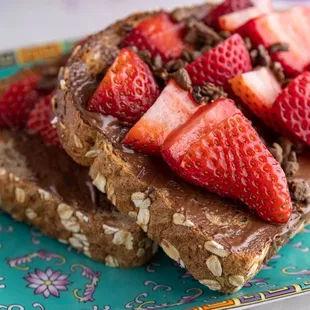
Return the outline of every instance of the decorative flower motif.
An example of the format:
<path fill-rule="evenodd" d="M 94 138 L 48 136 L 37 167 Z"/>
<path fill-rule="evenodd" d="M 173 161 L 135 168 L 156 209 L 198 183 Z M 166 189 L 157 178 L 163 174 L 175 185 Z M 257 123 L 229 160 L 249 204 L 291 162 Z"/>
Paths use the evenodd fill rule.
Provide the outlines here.
<path fill-rule="evenodd" d="M 36 268 L 34 273 L 29 273 L 29 276 L 24 278 L 25 280 L 29 282 L 28 287 L 35 289 L 34 294 L 43 294 L 46 299 L 51 295 L 56 296 L 54 297 L 59 297 L 59 291 L 67 291 L 67 285 L 72 283 L 66 280 L 69 275 L 62 275 L 61 271 L 54 272 L 48 267 L 45 272 Z"/>

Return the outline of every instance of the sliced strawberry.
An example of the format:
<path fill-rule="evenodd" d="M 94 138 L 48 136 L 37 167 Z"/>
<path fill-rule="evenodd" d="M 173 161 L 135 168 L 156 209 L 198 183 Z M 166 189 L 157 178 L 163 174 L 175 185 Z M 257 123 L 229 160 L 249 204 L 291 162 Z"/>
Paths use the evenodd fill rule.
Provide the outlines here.
<path fill-rule="evenodd" d="M 163 158 L 173 170 L 177 170 L 180 165 L 184 155 L 192 143 L 198 140 L 203 135 L 209 131 L 223 120 L 236 113 L 240 113 L 240 111 L 235 105 L 233 101 L 229 99 L 220 99 L 210 105 L 203 105 L 193 114 L 187 122 L 179 127 L 168 136 L 163 145 L 161 152 Z"/>
<path fill-rule="evenodd" d="M 232 32 L 244 24 L 248 21 L 252 19 L 271 12 L 269 7 L 263 8 L 262 9 L 258 7 L 254 6 L 255 7 L 246 8 L 246 9 L 231 13 L 223 15 L 219 18 L 218 22 L 220 26 L 221 29 L 224 30 Z"/>
<path fill-rule="evenodd" d="M 283 91 L 280 95 L 276 100 L 272 108 L 273 115 L 276 115 L 276 119 L 281 128 L 285 128 L 290 134 L 298 139 L 300 139 L 307 144 L 310 145 L 310 72 L 306 71 L 293 80 Z"/>
<path fill-rule="evenodd" d="M 194 113 L 198 106 L 192 97 L 190 93 L 180 88 L 174 80 L 170 80 L 155 103 L 148 111 L 135 125 L 128 133 L 123 141 L 123 143 L 137 151 L 140 151 L 146 154 L 160 156 L 160 150 L 167 136 L 176 128 L 187 121 L 190 116 Z"/>
<path fill-rule="evenodd" d="M 202 85 L 208 82 L 221 86 L 227 86 L 228 81 L 235 76 L 251 70 L 252 68 L 250 56 L 243 40 L 238 34 L 235 34 L 229 38 L 187 66 L 186 67 L 194 85 Z"/>
<path fill-rule="evenodd" d="M 242 101 L 246 104 L 251 111 L 260 118 L 262 118 L 267 124 L 274 123 L 274 118 L 270 109 L 277 97 L 281 92 L 282 90 L 280 85 L 276 79 L 273 74 L 269 69 L 262 67 L 257 70 L 245 73 L 230 80 L 231 85 L 232 89 L 236 95 L 240 97 Z"/>
<path fill-rule="evenodd" d="M 303 71 L 310 61 L 310 55 L 308 51 L 310 47 L 306 45 L 308 39 L 304 39 L 304 30 L 300 28 L 305 27 L 309 33 L 310 29 L 309 24 L 300 24 L 300 20 L 295 20 L 301 15 L 300 11 L 295 9 L 284 12 L 271 14 L 259 17 L 248 22 L 238 29 L 238 31 L 241 35 L 250 37 L 255 47 L 261 44 L 267 48 L 270 48 L 273 44 L 280 43 L 285 43 L 289 44 L 289 51 L 281 52 L 271 53 L 272 60 L 280 62 L 287 76 L 294 77 Z M 305 10 L 304 13 L 310 17 L 310 11 Z M 307 18 L 304 15 L 303 20 Z"/>
<path fill-rule="evenodd" d="M 55 95 L 55 91 L 39 101 L 29 115 L 28 119 L 27 126 L 30 131 L 35 134 L 41 135 L 47 144 L 54 144 L 60 146 L 60 145 L 56 129 L 51 123 L 52 119 L 54 118 L 54 114 L 52 110 L 52 106 L 51 101 L 54 95 Z"/>
<path fill-rule="evenodd" d="M 208 25 L 214 28 L 219 29 L 220 29 L 220 26 L 218 21 L 220 16 L 227 14 L 239 11 L 253 6 L 253 2 L 250 0 L 225 0 L 224 2 L 210 10 L 210 11 L 204 19 L 204 22 Z"/>
<path fill-rule="evenodd" d="M 123 46 L 136 46 L 140 50 L 147 50 L 151 52 L 152 56 L 160 55 L 165 62 L 174 59 L 179 58 L 184 47 L 183 39 L 184 37 L 184 24 L 175 24 L 167 13 L 163 12 L 155 16 L 147 19 L 138 24 L 126 37 L 123 42 Z"/>
<path fill-rule="evenodd" d="M 190 146 L 183 159 L 179 169 L 182 169 L 182 176 L 193 183 L 202 186 L 210 191 L 215 192 L 221 195 L 239 199 L 249 206 L 249 208 L 257 212 L 259 216 L 267 221 L 277 223 L 285 223 L 289 220 L 292 210 L 290 196 L 285 175 L 280 165 L 273 157 L 261 141 L 258 135 L 247 119 L 240 112 L 225 119 L 217 126 L 206 131 L 207 133 Z"/>
<path fill-rule="evenodd" d="M 111 115 L 128 124 L 132 124 L 139 120 L 144 113 L 148 110 L 155 101 L 159 95 L 159 88 L 152 73 L 147 65 L 130 49 L 122 49 L 112 65 L 109 69 L 95 93 L 88 103 L 87 108 L 88 110 L 98 112 L 105 115 Z"/>
<path fill-rule="evenodd" d="M 263 68 L 258 70 L 244 74 L 235 78 L 230 81 L 233 90 L 251 110 L 255 114 L 276 131 L 290 139 L 296 141 L 302 141 L 310 145 L 310 72 L 305 72 L 296 78 L 282 91 L 279 84 L 268 69 Z"/>
<path fill-rule="evenodd" d="M 37 83 L 41 77 L 36 74 L 30 71 L 21 78 L 21 79 L 11 84 L 8 88 L 2 95 L 0 98 L 0 127 L 16 127 L 23 128 L 26 124 L 28 115 L 39 97 L 39 94 L 36 88 Z"/>

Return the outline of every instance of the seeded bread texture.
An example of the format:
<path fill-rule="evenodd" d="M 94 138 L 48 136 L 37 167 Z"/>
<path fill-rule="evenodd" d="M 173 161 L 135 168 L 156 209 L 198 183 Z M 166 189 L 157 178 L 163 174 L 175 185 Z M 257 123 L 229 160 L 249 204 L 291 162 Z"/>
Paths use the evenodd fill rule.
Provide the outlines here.
<path fill-rule="evenodd" d="M 222 199 L 216 195 L 210 194 L 181 181 L 161 162 L 137 154 L 123 151 L 118 140 L 95 128 L 92 123 L 84 118 L 81 107 L 76 104 L 75 98 L 79 95 L 79 83 L 89 81 L 106 70 L 107 66 L 113 59 L 113 53 L 108 54 L 112 57 L 104 65 L 95 51 L 117 51 L 117 46 L 122 40 L 122 25 L 135 23 L 150 14 L 139 14 L 127 18 L 99 33 L 90 37 L 83 46 L 78 46 L 72 55 L 67 66 L 61 70 L 59 77 L 60 86 L 57 93 L 57 109 L 58 121 L 57 128 L 63 147 L 72 158 L 80 164 L 90 167 L 90 175 L 94 184 L 101 192 L 106 193 L 108 198 L 121 212 L 134 218 L 152 240 L 158 242 L 167 254 L 190 272 L 199 281 L 213 290 L 229 293 L 236 292 L 261 269 L 263 264 L 277 252 L 279 248 L 308 223 L 310 206 L 303 204 L 296 205 L 290 223 L 286 226 L 276 226 L 265 223 L 258 219 L 243 206 L 237 202 Z M 100 72 L 91 64 L 100 59 Z M 76 66 L 84 69 L 77 75 Z M 310 179 L 310 173 L 306 181 Z M 142 177 L 148 174 L 148 178 Z"/>
<path fill-rule="evenodd" d="M 93 259 L 112 267 L 130 268 L 142 265 L 148 261 L 156 250 L 156 246 L 146 235 L 133 219 L 123 215 L 115 209 L 103 194 L 97 194 L 88 179 L 87 170 L 75 163 L 58 147 L 48 147 L 37 137 L 29 136 L 16 132 L 0 130 L 0 185 L 1 209 L 7 212 L 16 220 L 31 224 L 39 228 L 45 234 L 63 243 L 69 244 L 74 248 Z M 86 180 L 90 184 L 83 184 Z M 91 200 L 96 199 L 96 204 Z"/>

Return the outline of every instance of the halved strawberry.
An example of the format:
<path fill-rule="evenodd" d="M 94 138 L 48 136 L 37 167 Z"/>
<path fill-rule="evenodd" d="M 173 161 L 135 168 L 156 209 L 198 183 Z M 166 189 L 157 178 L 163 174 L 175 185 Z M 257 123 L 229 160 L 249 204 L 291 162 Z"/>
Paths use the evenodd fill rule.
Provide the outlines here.
<path fill-rule="evenodd" d="M 301 140 L 310 146 L 310 72 L 305 72 L 296 78 L 282 91 L 278 83 L 268 69 L 262 68 L 262 69 L 244 74 L 235 78 L 230 81 L 233 90 L 252 111 L 255 114 L 276 131 L 292 140 L 299 141 Z"/>
<path fill-rule="evenodd" d="M 250 37 L 254 46 L 261 44 L 267 48 L 270 48 L 273 44 L 280 43 L 287 43 L 289 46 L 289 51 L 271 53 L 272 60 L 280 62 L 287 76 L 294 77 L 305 70 L 305 68 L 310 61 L 310 55 L 308 51 L 310 47 L 306 44 L 308 39 L 303 38 L 305 30 L 301 28 L 305 27 L 309 33 L 310 29 L 309 24 L 302 24 L 298 19 L 301 15 L 300 10 L 293 9 L 285 12 L 271 14 L 259 17 L 248 22 L 238 29 L 238 31 L 241 35 Z M 302 20 L 306 19 L 307 16 L 310 17 L 310 10 L 303 10 L 304 15 Z"/>
<path fill-rule="evenodd" d="M 193 85 L 203 85 L 208 82 L 222 86 L 227 86 L 228 81 L 233 77 L 240 74 L 251 70 L 252 68 L 250 56 L 243 40 L 238 34 L 235 34 L 209 51 L 190 64 L 185 67 L 191 78 Z"/>
<path fill-rule="evenodd" d="M 280 85 L 270 70 L 264 67 L 262 67 L 254 71 L 248 72 L 234 78 L 230 82 L 232 89 L 236 95 L 240 97 L 242 101 L 246 104 L 251 111 L 260 118 L 262 118 L 267 124 L 274 123 L 274 118 L 270 109 L 274 103 L 277 97 L 281 92 L 282 90 Z"/>
<path fill-rule="evenodd" d="M 181 23 L 175 24 L 167 13 L 163 12 L 156 15 L 143 21 L 132 30 L 123 41 L 123 46 L 136 46 L 140 50 L 147 50 L 151 52 L 152 56 L 160 55 L 165 62 L 174 59 L 179 58 L 184 47 L 183 39 L 184 37 L 184 25 Z"/>
<path fill-rule="evenodd" d="M 273 157 L 261 141 L 258 135 L 247 119 L 243 116 L 241 112 L 237 113 L 232 109 L 230 116 L 216 114 L 218 123 L 215 127 L 205 128 L 206 134 L 200 137 L 191 144 L 187 150 L 180 165 L 177 170 L 181 171 L 181 176 L 192 183 L 202 186 L 208 190 L 216 193 L 220 195 L 239 199 L 249 206 L 249 208 L 257 212 L 259 216 L 267 221 L 277 223 L 285 223 L 289 220 L 292 210 L 290 196 L 285 175 L 280 165 Z M 212 113 L 212 109 L 217 106 L 214 104 L 204 113 Z"/>
<path fill-rule="evenodd" d="M 240 110 L 235 105 L 233 101 L 229 99 L 220 99 L 210 105 L 203 105 L 194 113 L 186 123 L 180 126 L 168 136 L 163 145 L 161 152 L 163 158 L 173 170 L 177 170 L 180 165 L 184 155 L 192 143 L 196 141 L 214 127 L 219 124 L 222 120 L 227 118 L 235 113 L 240 113 Z"/>
<path fill-rule="evenodd" d="M 204 19 L 204 22 L 208 25 L 214 28 L 219 29 L 220 29 L 220 26 L 218 21 L 220 16 L 227 14 L 239 11 L 253 6 L 253 2 L 250 0 L 225 0 L 224 2 L 215 7 L 211 10 L 210 11 Z"/>
<path fill-rule="evenodd" d="M 0 98 L 0 127 L 16 127 L 23 128 L 26 124 L 28 115 L 39 97 L 39 93 L 36 89 L 36 85 L 40 78 L 40 76 L 30 71 L 22 76 L 20 80 L 13 82 L 2 95 Z"/>
<path fill-rule="evenodd" d="M 294 79 L 282 92 L 278 97 L 275 102 L 272 108 L 273 115 L 276 115 L 276 119 L 281 128 L 285 128 L 286 131 L 297 139 L 300 139 L 307 144 L 310 145 L 310 72 L 306 71 Z"/>
<path fill-rule="evenodd" d="M 159 88 L 155 79 L 148 66 L 130 49 L 126 48 L 122 49 L 112 65 L 109 69 L 98 88 L 86 106 L 88 110 L 98 112 L 105 115 L 111 115 L 117 118 L 121 121 L 127 124 L 132 124 L 139 120 L 144 113 L 151 107 L 159 95 Z"/>
<path fill-rule="evenodd" d="M 60 145 L 56 129 L 51 123 L 52 119 L 54 118 L 54 114 L 52 110 L 52 106 L 51 101 L 54 95 L 55 95 L 55 91 L 49 95 L 37 102 L 34 108 L 29 115 L 28 118 L 27 126 L 31 133 L 34 133 L 42 136 L 42 137 L 47 144 L 54 144 L 60 146 Z"/>
<path fill-rule="evenodd" d="M 122 143 L 138 151 L 140 151 L 146 154 L 160 156 L 160 150 L 167 136 L 176 128 L 187 121 L 190 116 L 195 112 L 198 107 L 197 103 L 195 102 L 190 93 L 180 88 L 174 80 L 170 80 L 155 103 L 139 121 L 135 125 L 128 133 Z"/>
<path fill-rule="evenodd" d="M 224 30 L 232 32 L 244 24 L 248 21 L 252 19 L 271 12 L 270 7 L 268 6 L 260 8 L 261 7 L 254 6 L 239 11 L 223 15 L 219 17 L 218 22 L 220 26 L 221 29 Z"/>

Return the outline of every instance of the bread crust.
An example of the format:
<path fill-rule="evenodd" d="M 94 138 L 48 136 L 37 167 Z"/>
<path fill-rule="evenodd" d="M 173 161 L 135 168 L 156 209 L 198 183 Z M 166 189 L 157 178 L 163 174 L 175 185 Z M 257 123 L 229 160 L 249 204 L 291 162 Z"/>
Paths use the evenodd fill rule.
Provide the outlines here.
<path fill-rule="evenodd" d="M 80 178 L 84 180 L 88 177 L 85 169 L 75 163 L 59 147 L 46 147 L 39 137 L 32 137 L 16 132 L 0 130 L 0 185 L 1 209 L 7 212 L 16 220 L 28 223 L 37 227 L 47 235 L 71 246 L 86 255 L 111 267 L 131 268 L 145 264 L 153 255 L 155 249 L 152 241 L 148 239 L 142 229 L 136 224 L 134 220 L 123 215 L 115 209 L 102 194 L 98 206 L 91 202 L 91 193 L 84 192 L 75 179 Z M 39 155 L 43 158 L 35 159 L 38 167 L 34 167 L 35 163 L 29 157 Z M 49 178 L 54 180 L 56 190 L 45 180 Z M 63 171 L 58 170 L 57 161 L 63 161 Z M 68 175 L 71 171 L 75 171 L 69 186 Z M 59 183 L 62 178 L 66 179 L 66 188 Z M 28 147 L 36 151 L 31 153 L 25 151 Z M 76 194 L 80 190 L 82 194 Z"/>
<path fill-rule="evenodd" d="M 122 25 L 133 25 L 151 14 L 145 13 L 127 17 L 95 35 L 91 36 L 83 46 L 78 46 L 72 55 L 67 66 L 60 72 L 59 79 L 60 86 L 57 92 L 57 114 L 59 118 L 57 129 L 64 149 L 78 164 L 90 167 L 90 175 L 99 189 L 106 194 L 121 212 L 135 216 L 138 224 L 147 232 L 148 237 L 160 244 L 167 254 L 190 272 L 196 279 L 213 290 L 229 293 L 236 292 L 262 268 L 263 264 L 275 254 L 292 236 L 309 222 L 310 205 L 299 205 L 295 210 L 291 220 L 287 226 L 276 226 L 263 222 L 237 202 L 222 199 L 181 181 L 160 162 L 136 153 L 132 154 L 127 150 L 122 149 L 118 139 L 95 126 L 90 117 L 86 117 L 82 105 L 78 103 L 78 99 L 86 95 L 79 92 L 83 83 L 92 81 L 96 75 L 102 74 L 113 60 L 123 36 Z M 96 153 L 96 158 L 90 158 L 86 155 L 91 151 Z M 308 175 L 304 175 L 309 182 L 310 171 Z M 110 58 L 101 57 L 108 54 Z M 96 66 L 96 59 L 100 59 Z"/>

